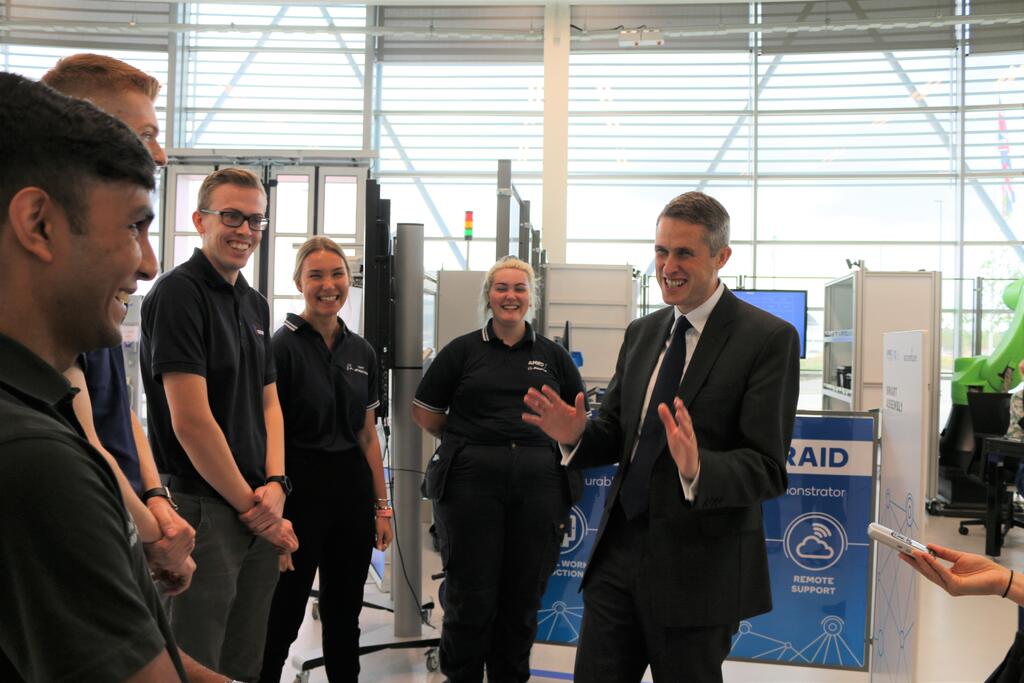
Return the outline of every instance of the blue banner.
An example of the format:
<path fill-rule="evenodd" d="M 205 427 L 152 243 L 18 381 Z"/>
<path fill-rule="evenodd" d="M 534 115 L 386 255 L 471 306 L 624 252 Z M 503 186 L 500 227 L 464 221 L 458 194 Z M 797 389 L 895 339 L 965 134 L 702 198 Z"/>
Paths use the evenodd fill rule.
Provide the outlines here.
<path fill-rule="evenodd" d="M 871 550 L 866 532 L 874 507 L 874 420 L 869 416 L 797 416 L 787 464 L 789 487 L 785 495 L 763 504 L 774 610 L 741 623 L 734 640 L 730 659 L 866 671 Z M 617 468 L 613 466 L 585 471 L 584 498 L 572 509 L 559 561 L 544 594 L 538 616 L 537 642 L 574 645 L 578 639 L 584 609 L 579 585 L 591 554 L 607 493 Z"/>
<path fill-rule="evenodd" d="M 584 491 L 582 499 L 571 509 L 566 531 L 562 542 L 560 558 L 552 575 L 549 579 L 538 614 L 538 628 L 535 641 L 558 644 L 575 644 L 578 640 L 583 611 L 582 595 L 579 590 L 584 571 L 591 556 L 608 491 L 617 470 L 617 465 L 584 470 Z"/>
<path fill-rule="evenodd" d="M 787 464 L 789 487 L 785 495 L 763 505 L 773 600 L 773 612 L 741 622 L 732 647 L 730 659 L 866 671 L 871 549 L 866 531 L 874 513 L 874 420 L 869 416 L 842 417 L 798 415 Z"/>

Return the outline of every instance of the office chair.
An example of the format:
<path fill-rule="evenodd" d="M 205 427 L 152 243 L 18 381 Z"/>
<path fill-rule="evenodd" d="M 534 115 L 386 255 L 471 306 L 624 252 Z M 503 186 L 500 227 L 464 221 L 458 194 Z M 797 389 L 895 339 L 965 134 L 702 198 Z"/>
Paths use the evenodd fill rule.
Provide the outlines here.
<path fill-rule="evenodd" d="M 1012 528 L 1024 526 L 1024 522 L 1017 518 L 1014 491 L 1007 491 L 1007 486 L 1017 489 L 1017 475 L 1024 460 L 1024 441 L 995 437 L 984 438 L 983 457 L 986 467 L 986 532 L 985 553 L 991 556 L 999 556 L 1005 537 Z"/>
<path fill-rule="evenodd" d="M 971 459 L 966 469 L 966 474 L 970 477 L 980 479 L 984 484 L 987 470 L 983 450 L 984 440 L 988 437 L 1003 437 L 1008 429 L 1011 393 L 993 393 L 969 392 L 967 396 L 969 413 L 973 435 L 974 447 Z M 984 526 L 986 519 L 982 518 L 971 518 L 961 521 L 958 530 L 961 535 L 968 535 L 970 526 Z"/>

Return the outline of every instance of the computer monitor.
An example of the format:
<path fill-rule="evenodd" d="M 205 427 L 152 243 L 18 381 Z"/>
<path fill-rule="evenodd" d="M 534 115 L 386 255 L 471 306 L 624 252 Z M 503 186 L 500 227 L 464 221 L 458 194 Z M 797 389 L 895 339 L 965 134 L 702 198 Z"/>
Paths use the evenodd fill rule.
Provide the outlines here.
<path fill-rule="evenodd" d="M 1008 393 L 968 392 L 967 396 L 969 413 L 971 418 L 973 432 L 976 438 L 983 436 L 1002 436 L 1006 433 L 1009 422 L 1009 410 L 1012 395 Z"/>
<path fill-rule="evenodd" d="M 740 299 L 772 314 L 792 324 L 798 332 L 800 347 L 800 358 L 806 358 L 807 299 L 807 290 L 748 290 L 738 289 L 732 291 Z"/>

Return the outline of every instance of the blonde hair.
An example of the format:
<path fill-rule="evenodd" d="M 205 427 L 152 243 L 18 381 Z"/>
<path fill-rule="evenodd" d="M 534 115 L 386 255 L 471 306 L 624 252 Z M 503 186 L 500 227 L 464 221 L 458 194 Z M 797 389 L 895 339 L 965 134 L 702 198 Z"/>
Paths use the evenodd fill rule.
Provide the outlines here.
<path fill-rule="evenodd" d="M 328 251 L 336 254 L 340 256 L 344 262 L 346 271 L 351 279 L 351 271 L 347 258 L 342 249 L 336 242 L 325 236 L 315 236 L 310 238 L 300 246 L 296 254 L 295 266 L 293 276 L 296 286 L 300 286 L 302 267 L 306 258 L 312 254 L 321 251 Z"/>
<path fill-rule="evenodd" d="M 115 95 L 126 90 L 139 92 L 147 96 L 151 101 L 155 101 L 161 88 L 159 81 L 152 76 L 124 62 L 111 57 L 89 53 L 80 53 L 63 58 L 41 78 L 41 82 L 66 95 L 82 98 L 87 98 L 102 94 Z"/>
<path fill-rule="evenodd" d="M 495 275 L 498 271 L 506 269 L 517 270 L 526 273 L 527 285 L 530 297 L 531 307 L 535 300 L 537 285 L 534 271 L 530 264 L 512 255 L 507 255 L 497 260 L 488 271 L 484 279 L 482 291 L 483 317 L 486 319 L 489 308 L 489 292 L 493 284 Z"/>
<path fill-rule="evenodd" d="M 219 187 L 225 185 L 233 185 L 245 188 L 258 189 L 266 201 L 266 193 L 260 178 L 249 170 L 240 168 L 224 168 L 213 172 L 204 179 L 198 194 L 198 209 L 208 209 L 213 192 Z"/>

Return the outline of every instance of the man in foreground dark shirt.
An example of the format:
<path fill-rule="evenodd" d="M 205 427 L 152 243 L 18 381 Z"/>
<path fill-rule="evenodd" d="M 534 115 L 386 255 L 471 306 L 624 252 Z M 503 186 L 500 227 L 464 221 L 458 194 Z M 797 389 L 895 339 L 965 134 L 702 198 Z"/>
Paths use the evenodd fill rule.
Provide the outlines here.
<path fill-rule="evenodd" d="M 17 163 L 0 163 L 0 365 L 0 478 L 5 488 L 0 504 L 4 528 L 0 543 L 0 681 L 225 681 L 178 652 L 150 575 L 134 523 L 127 512 L 111 468 L 85 438 L 71 408 L 72 391 L 61 374 L 82 351 L 113 345 L 119 340 L 125 295 L 134 292 L 143 258 L 152 256 L 147 232 L 153 215 L 149 194 L 154 185 L 152 158 L 130 128 L 87 103 L 67 98 L 42 85 L 5 72 L 0 77 L 0 158 Z"/>

